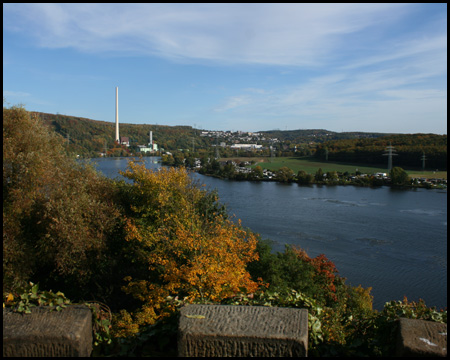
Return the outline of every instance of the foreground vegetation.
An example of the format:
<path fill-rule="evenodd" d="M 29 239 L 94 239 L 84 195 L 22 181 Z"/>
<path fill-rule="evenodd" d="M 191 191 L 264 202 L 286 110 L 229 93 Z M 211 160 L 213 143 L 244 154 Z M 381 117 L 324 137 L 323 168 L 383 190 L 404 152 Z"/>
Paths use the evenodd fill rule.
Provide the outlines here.
<path fill-rule="evenodd" d="M 301 307 L 309 310 L 310 355 L 349 355 L 385 356 L 393 353 L 392 333 L 395 329 L 395 320 L 400 316 L 446 322 L 447 312 L 429 308 L 422 302 L 392 301 L 380 312 L 372 310 L 371 288 L 354 287 L 347 285 L 332 262 L 323 254 L 311 259 L 302 249 L 287 246 L 284 252 L 273 253 L 269 241 L 263 241 L 250 230 L 231 220 L 216 193 L 205 190 L 191 179 L 184 168 L 169 168 L 154 172 L 133 161 L 122 175 L 133 182 L 106 179 L 89 166 L 79 164 L 66 154 L 63 139 L 54 132 L 49 132 L 39 119 L 20 107 L 3 108 L 3 287 L 4 305 L 20 312 L 29 312 L 30 306 L 53 305 L 61 308 L 71 303 L 88 303 L 93 309 L 95 337 L 94 355 L 152 356 L 175 355 L 177 317 L 179 308 L 187 303 L 205 303 Z"/>

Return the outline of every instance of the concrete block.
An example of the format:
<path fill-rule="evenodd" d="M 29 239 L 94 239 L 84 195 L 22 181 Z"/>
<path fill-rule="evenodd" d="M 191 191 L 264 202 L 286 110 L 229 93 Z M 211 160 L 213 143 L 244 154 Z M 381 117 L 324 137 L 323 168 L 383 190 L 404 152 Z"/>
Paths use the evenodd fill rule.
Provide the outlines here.
<path fill-rule="evenodd" d="M 91 312 L 88 307 L 80 305 L 74 305 L 67 307 L 60 311 L 50 311 L 50 307 L 35 307 L 31 308 L 31 314 L 15 313 L 8 309 L 3 309 L 3 357 L 89 357 L 92 351 L 92 317 Z"/>
<path fill-rule="evenodd" d="M 443 357 L 447 357 L 447 324 L 437 323 L 436 322 L 413 319 L 400 318 L 399 323 L 399 327 L 397 341 L 396 355 L 404 357 L 408 356 L 415 357 L 434 357 L 438 356 Z"/>
<path fill-rule="evenodd" d="M 254 306 L 202 305 L 187 305 L 181 309 L 179 325 L 178 356 L 201 357 L 236 356 L 242 357 L 253 356 L 263 357 L 267 356 L 306 357 L 308 346 L 308 314 L 306 309 L 283 308 Z"/>

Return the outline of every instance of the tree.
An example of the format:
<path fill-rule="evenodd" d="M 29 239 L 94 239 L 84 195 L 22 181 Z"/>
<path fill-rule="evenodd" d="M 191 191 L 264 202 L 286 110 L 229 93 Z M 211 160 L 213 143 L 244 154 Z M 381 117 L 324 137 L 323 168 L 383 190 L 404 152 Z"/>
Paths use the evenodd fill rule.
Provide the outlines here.
<path fill-rule="evenodd" d="M 254 167 L 251 171 L 249 177 L 250 180 L 258 180 L 263 179 L 263 171 L 262 167 L 258 165 L 259 166 Z"/>
<path fill-rule="evenodd" d="M 314 182 L 314 176 L 311 174 L 306 173 L 306 171 L 300 169 L 297 175 L 297 180 L 299 184 L 304 185 L 308 185 Z"/>
<path fill-rule="evenodd" d="M 294 177 L 294 173 L 293 172 L 290 168 L 286 167 L 282 167 L 274 173 L 276 174 L 276 179 L 281 182 L 290 182 L 292 181 Z"/>
<path fill-rule="evenodd" d="M 322 182 L 323 180 L 323 170 L 320 168 L 316 171 L 315 176 L 315 180 L 319 182 Z"/>
<path fill-rule="evenodd" d="M 130 162 L 128 170 L 122 173 L 123 177 L 133 180 L 133 184 L 123 184 L 123 199 L 127 214 L 126 223 L 126 239 L 141 256 L 141 260 L 146 262 L 149 272 L 136 278 L 126 277 L 127 284 L 123 290 L 144 302 L 141 312 L 153 315 L 146 318 L 147 323 L 153 321 L 158 314 L 158 306 L 169 295 L 184 297 L 190 302 L 196 299 L 216 301 L 243 291 L 250 293 L 257 289 L 258 284 L 252 280 L 246 269 L 246 264 L 257 259 L 255 236 L 224 216 L 224 212 L 217 205 L 217 196 L 202 189 L 190 178 L 184 168 L 162 168 L 158 171 L 147 170 L 145 166 Z"/>
<path fill-rule="evenodd" d="M 393 167 L 390 173 L 390 177 L 393 185 L 406 185 L 410 183 L 410 179 L 407 173 L 400 167 Z"/>
<path fill-rule="evenodd" d="M 14 107 L 7 109 L 3 109 L 3 286 L 9 290 L 19 287 L 28 281 L 40 282 L 43 287 L 62 286 L 58 289 L 79 297 L 88 294 L 95 281 L 101 274 L 102 258 L 110 236 L 113 232 L 119 218 L 117 209 L 112 203 L 114 190 L 109 180 L 101 176 L 91 167 L 82 165 L 66 155 L 64 147 L 64 139 L 44 126 L 38 117 L 30 115 L 23 107 Z M 63 289 L 64 284 L 70 284 L 66 290 Z"/>
<path fill-rule="evenodd" d="M 332 183 L 337 182 L 338 178 L 337 172 L 335 171 L 329 171 L 325 174 L 327 174 L 327 181 L 331 182 Z"/>

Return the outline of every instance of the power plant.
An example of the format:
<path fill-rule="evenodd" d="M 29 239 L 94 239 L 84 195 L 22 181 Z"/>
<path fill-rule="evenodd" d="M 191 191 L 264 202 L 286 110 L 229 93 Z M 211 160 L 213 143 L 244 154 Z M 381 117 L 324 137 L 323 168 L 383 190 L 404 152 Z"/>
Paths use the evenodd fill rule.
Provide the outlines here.
<path fill-rule="evenodd" d="M 120 138 L 119 133 L 119 126 L 118 103 L 118 87 L 116 87 L 116 95 L 115 118 L 115 123 L 116 127 L 115 132 L 115 139 L 117 143 L 123 145 L 130 146 L 130 140 L 128 137 L 124 137 Z M 151 152 L 158 151 L 158 145 L 153 143 L 153 134 L 151 130 L 149 133 L 149 142 L 148 146 L 142 145 L 137 145 L 138 149 L 138 151 L 143 152 Z"/>

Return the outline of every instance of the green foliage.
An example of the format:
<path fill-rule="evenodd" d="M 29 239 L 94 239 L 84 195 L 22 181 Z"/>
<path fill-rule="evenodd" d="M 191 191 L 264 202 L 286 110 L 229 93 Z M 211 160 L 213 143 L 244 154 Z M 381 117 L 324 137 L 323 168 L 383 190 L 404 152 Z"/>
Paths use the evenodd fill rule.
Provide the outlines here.
<path fill-rule="evenodd" d="M 299 184 L 304 185 L 309 185 L 313 183 L 314 181 L 314 176 L 311 174 L 305 173 L 307 172 L 303 170 L 299 170 L 297 176 L 297 180 Z"/>
<path fill-rule="evenodd" d="M 39 291 L 39 286 L 30 282 L 23 287 L 18 289 L 13 293 L 3 293 L 3 307 L 7 306 L 15 312 L 28 314 L 31 313 L 31 308 L 38 306 L 46 306 L 55 307 L 55 311 L 60 311 L 69 304 L 71 304 L 70 300 L 67 299 L 64 294 L 60 292 L 54 293 L 51 291 Z"/>
<path fill-rule="evenodd" d="M 417 302 L 409 302 L 406 297 L 401 301 L 391 301 L 385 304 L 382 314 L 385 318 L 389 320 L 393 320 L 397 319 L 401 317 L 412 319 L 418 319 L 442 323 L 447 323 L 447 311 L 437 311 L 435 307 L 427 307 L 423 299 L 421 299 Z"/>
<path fill-rule="evenodd" d="M 56 292 L 39 290 L 39 285 L 30 282 L 23 287 L 18 289 L 13 293 L 3 293 L 3 306 L 8 308 L 15 312 L 19 313 L 30 314 L 32 307 L 45 306 L 50 307 L 51 311 L 61 311 L 69 305 L 75 305 L 60 291 Z M 99 353 L 99 347 L 107 344 L 111 344 L 111 336 L 110 332 L 111 322 L 111 314 L 110 310 L 106 305 L 99 302 L 90 301 L 82 303 L 89 307 L 92 313 L 93 319 L 94 352 Z"/>
<path fill-rule="evenodd" d="M 314 176 L 316 182 L 323 182 L 324 178 L 323 177 L 323 172 L 322 168 L 319 168 L 316 172 Z"/>
<path fill-rule="evenodd" d="M 291 182 L 294 178 L 294 174 L 292 170 L 290 168 L 286 167 L 281 167 L 280 169 L 275 172 L 276 177 L 277 181 L 284 182 Z"/>
<path fill-rule="evenodd" d="M 447 135 L 425 134 L 405 134 L 389 135 L 381 134 L 384 136 L 350 139 L 343 139 L 327 141 L 316 146 L 315 158 L 324 158 L 325 148 L 328 148 L 328 157 L 330 161 L 377 164 L 386 164 L 387 160 L 385 155 L 387 146 L 391 143 L 395 148 L 397 155 L 394 160 L 397 165 L 409 168 L 420 168 L 422 164 L 421 159 L 424 151 L 427 159 L 426 164 L 429 169 L 447 169 Z"/>
<path fill-rule="evenodd" d="M 84 157 L 97 157 L 99 153 L 103 153 L 106 145 L 109 156 L 128 156 L 127 147 L 115 146 L 115 127 L 114 122 L 100 121 L 77 117 L 59 114 L 51 114 L 35 112 L 34 115 L 44 124 L 50 129 L 61 135 L 65 140 L 65 148 L 68 153 L 78 154 Z M 192 149 L 193 144 L 196 149 L 201 148 L 208 148 L 212 140 L 211 139 L 199 136 L 200 131 L 187 126 L 141 125 L 120 123 L 120 135 L 129 137 L 131 143 L 129 148 L 133 149 L 138 144 L 147 144 L 149 140 L 149 131 L 153 131 L 153 136 L 156 143 L 158 143 L 159 147 L 171 151 L 179 149 Z"/>
<path fill-rule="evenodd" d="M 390 177 L 393 185 L 397 185 L 401 186 L 404 185 L 408 185 L 410 184 L 410 180 L 408 175 L 402 168 L 398 167 L 393 167 L 390 173 Z"/>
<path fill-rule="evenodd" d="M 261 166 L 257 166 L 252 169 L 250 174 L 248 178 L 250 180 L 259 180 L 263 179 L 263 169 Z"/>

